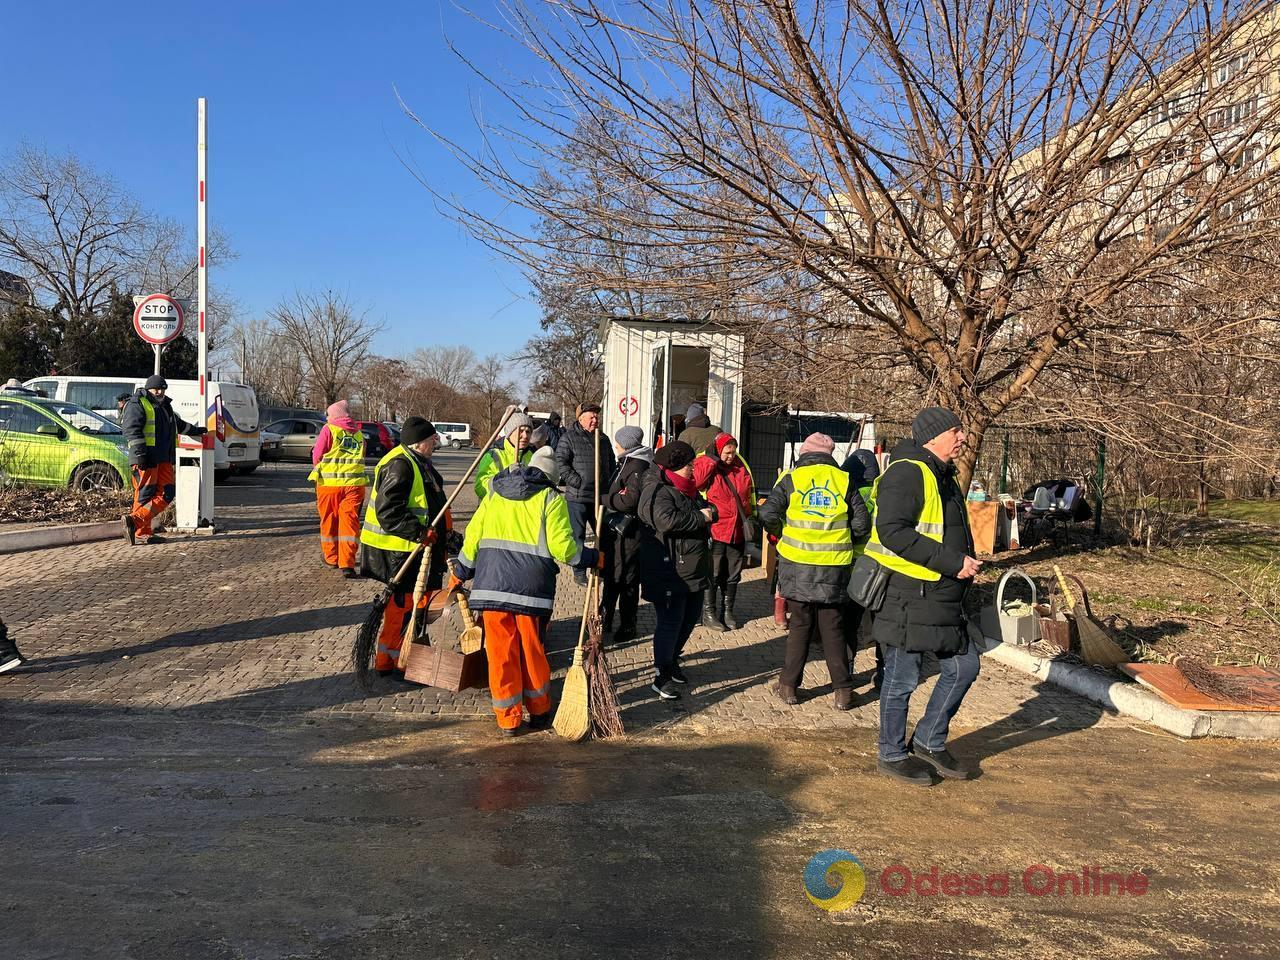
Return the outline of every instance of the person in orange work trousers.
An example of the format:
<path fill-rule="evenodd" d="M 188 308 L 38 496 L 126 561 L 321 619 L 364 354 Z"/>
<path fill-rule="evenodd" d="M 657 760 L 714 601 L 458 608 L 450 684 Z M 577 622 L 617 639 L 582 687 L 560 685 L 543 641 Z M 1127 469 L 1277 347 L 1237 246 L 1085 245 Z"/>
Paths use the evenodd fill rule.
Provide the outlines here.
<path fill-rule="evenodd" d="M 441 589 L 446 565 L 446 541 L 453 522 L 448 512 L 433 529 L 429 524 L 447 502 L 443 479 L 430 460 L 440 441 L 434 425 L 419 416 L 410 416 L 403 424 L 400 443 L 384 456 L 375 469 L 373 486 L 359 537 L 364 547 L 364 572 L 389 585 L 416 546 L 423 542 L 429 566 L 420 610 L 428 606 L 434 593 Z M 376 643 L 375 670 L 383 677 L 395 671 L 412 602 L 413 592 L 422 557 L 409 567 L 386 607 L 381 631 Z"/>
<path fill-rule="evenodd" d="M 499 729 L 513 737 L 521 729 L 524 707 L 528 707 L 530 729 L 546 729 L 551 723 L 550 670 L 543 639 L 554 604 L 559 562 L 581 569 L 602 566 L 603 556 L 594 549 L 584 547 L 575 539 L 567 502 L 555 487 L 558 478 L 554 451 L 545 445 L 536 451 L 527 465 L 515 464 L 493 476 L 489 492 L 467 526 L 462 549 L 452 565 L 455 576 L 462 581 L 473 581 L 468 599 L 471 609 L 481 612 L 488 660 L 490 694 Z"/>
<path fill-rule="evenodd" d="M 368 481 L 364 465 L 365 445 L 360 423 L 351 417 L 348 401 L 340 400 L 327 407 L 325 428 L 320 431 L 312 451 L 313 470 L 308 479 L 316 482 L 317 505 L 320 518 L 320 540 L 325 564 L 340 569 L 346 578 L 357 578 L 355 568 L 360 536 L 360 514 Z"/>
<path fill-rule="evenodd" d="M 175 490 L 175 458 L 179 434 L 200 438 L 207 433 L 206 427 L 189 424 L 176 414 L 167 395 L 167 381 L 158 374 L 146 379 L 144 387 L 136 391 L 125 405 L 121 417 L 121 427 L 126 443 L 134 494 L 133 510 L 122 517 L 125 538 L 131 545 L 163 542 L 161 537 L 152 534 L 152 521 L 173 501 Z"/>

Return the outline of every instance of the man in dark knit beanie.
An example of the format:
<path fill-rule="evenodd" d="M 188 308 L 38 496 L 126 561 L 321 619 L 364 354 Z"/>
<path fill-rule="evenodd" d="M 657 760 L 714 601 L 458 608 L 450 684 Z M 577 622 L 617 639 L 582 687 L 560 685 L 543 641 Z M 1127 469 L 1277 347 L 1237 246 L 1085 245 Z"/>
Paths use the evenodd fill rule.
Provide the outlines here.
<path fill-rule="evenodd" d="M 930 406 L 921 411 L 912 423 L 912 438 L 897 445 L 878 485 L 874 528 L 865 553 L 890 571 L 883 603 L 876 612 L 872 637 L 883 649 L 885 664 L 880 700 L 879 770 L 911 784 L 932 785 L 935 771 L 944 778 L 967 779 L 971 771 L 945 748 L 949 725 L 979 672 L 979 651 L 969 642 L 963 608 L 965 591 L 981 565 L 975 558 L 964 495 L 957 484 L 953 462 L 966 441 L 961 420 L 952 410 Z M 921 680 L 923 654 L 934 653 L 941 673 L 927 706 L 910 739 L 906 732 L 909 698 Z"/>

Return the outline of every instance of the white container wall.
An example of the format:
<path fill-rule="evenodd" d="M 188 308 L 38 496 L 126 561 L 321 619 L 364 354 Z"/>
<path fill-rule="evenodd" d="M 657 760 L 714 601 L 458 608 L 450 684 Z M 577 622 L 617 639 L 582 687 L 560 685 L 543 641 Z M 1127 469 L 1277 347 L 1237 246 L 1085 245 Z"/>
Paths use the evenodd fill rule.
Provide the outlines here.
<path fill-rule="evenodd" d="M 645 432 L 645 443 L 653 445 L 656 426 L 663 421 L 669 431 L 672 415 L 683 416 L 690 403 L 702 403 L 712 423 L 737 436 L 740 431 L 744 337 L 729 333 L 706 321 L 634 319 L 606 319 L 602 331 L 605 366 L 604 427 L 610 437 L 623 425 L 639 425 Z"/>

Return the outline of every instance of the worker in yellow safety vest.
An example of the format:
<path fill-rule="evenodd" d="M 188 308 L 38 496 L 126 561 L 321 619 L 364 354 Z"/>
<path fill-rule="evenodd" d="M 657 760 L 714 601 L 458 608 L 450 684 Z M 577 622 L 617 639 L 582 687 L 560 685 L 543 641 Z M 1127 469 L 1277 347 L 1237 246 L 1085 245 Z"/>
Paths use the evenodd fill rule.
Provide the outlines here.
<path fill-rule="evenodd" d="M 474 484 L 474 489 L 478 500 L 482 501 L 489 492 L 491 482 L 494 476 L 517 463 L 527 464 L 532 456 L 529 443 L 533 427 L 532 421 L 526 414 L 517 412 L 508 418 L 505 425 L 508 433 L 499 443 L 486 452 L 477 468 Z"/>
<path fill-rule="evenodd" d="M 889 571 L 884 597 L 875 615 L 871 636 L 884 648 L 885 664 L 880 699 L 879 771 L 911 784 L 932 785 L 935 774 L 962 780 L 972 773 L 945 748 L 950 722 L 979 672 L 979 652 L 970 640 L 964 610 L 965 592 L 981 565 L 975 557 L 964 496 L 956 480 L 954 462 L 966 440 L 961 420 L 950 410 L 932 406 L 921 411 L 912 423 L 912 438 L 897 444 L 875 490 L 876 510 L 874 528 L 865 552 Z M 910 697 L 919 683 L 925 653 L 936 656 L 940 677 L 910 739 L 906 732 Z"/>
<path fill-rule="evenodd" d="M 836 710 L 849 710 L 853 704 L 852 685 L 845 639 L 847 592 L 855 542 L 869 532 L 872 523 L 862 498 L 852 486 L 849 475 L 833 460 L 834 441 L 825 434 L 813 433 L 803 442 L 794 468 L 778 480 L 759 513 L 762 525 L 778 539 L 778 592 L 785 598 L 789 619 L 789 631 L 784 664 L 775 692 L 786 704 L 799 704 L 799 687 L 810 643 L 817 638 L 821 641 L 832 685 Z"/>
<path fill-rule="evenodd" d="M 373 487 L 359 538 L 364 548 L 365 573 L 389 585 L 419 542 L 427 545 L 423 560 L 421 556 L 402 577 L 385 610 L 382 628 L 376 645 L 375 670 L 385 677 L 396 668 L 420 562 L 429 564 L 421 608 L 427 607 L 434 593 L 442 588 L 446 562 L 446 536 L 453 524 L 448 513 L 434 529 L 430 521 L 443 509 L 447 499 L 442 478 L 430 460 L 440 441 L 434 425 L 422 418 L 412 415 L 402 425 L 401 443 L 384 456 L 375 469 Z"/>
<path fill-rule="evenodd" d="M 360 513 L 368 480 L 365 468 L 365 443 L 360 422 L 352 418 L 347 400 L 338 400 L 326 409 L 326 425 L 320 430 L 312 452 L 313 470 L 307 479 L 316 483 L 317 508 L 320 518 L 320 539 L 324 563 L 331 568 L 339 568 L 347 578 L 355 578 L 360 529 Z"/>

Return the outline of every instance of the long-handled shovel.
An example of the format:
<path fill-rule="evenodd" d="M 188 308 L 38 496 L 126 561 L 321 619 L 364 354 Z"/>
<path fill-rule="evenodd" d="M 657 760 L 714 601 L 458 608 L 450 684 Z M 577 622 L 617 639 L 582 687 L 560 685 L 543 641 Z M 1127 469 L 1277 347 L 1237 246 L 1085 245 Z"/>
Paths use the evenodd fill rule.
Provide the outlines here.
<path fill-rule="evenodd" d="M 394 593 L 398 592 L 408 571 L 425 550 L 425 544 L 419 543 L 409 555 L 383 591 L 373 600 L 369 611 L 356 636 L 352 654 L 358 683 L 365 691 L 371 688 L 370 665 L 385 611 Z M 444 517 L 489 449 L 500 434 L 507 421 L 517 408 L 513 405 L 507 407 L 495 430 L 451 492 L 442 508 L 432 520 L 428 529 L 433 530 Z M 410 621 L 405 632 L 407 642 L 402 643 L 398 667 L 402 670 L 414 635 L 418 605 L 425 589 L 425 582 L 430 564 L 424 558 L 416 581 Z"/>

